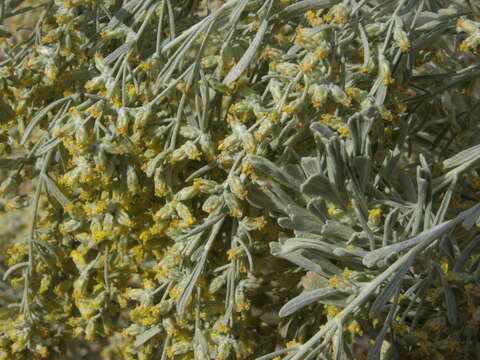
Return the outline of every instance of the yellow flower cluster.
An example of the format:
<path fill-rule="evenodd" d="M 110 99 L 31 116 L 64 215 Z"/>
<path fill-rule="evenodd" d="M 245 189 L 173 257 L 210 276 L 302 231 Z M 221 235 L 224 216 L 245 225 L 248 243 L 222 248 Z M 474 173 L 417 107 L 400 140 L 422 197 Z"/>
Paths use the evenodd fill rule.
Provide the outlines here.
<path fill-rule="evenodd" d="M 405 2 L 293 1 L 52 0 L 1 3 L 0 22 L 27 13 L 33 23 L 10 33 L 0 25 L 2 60 L 0 64 L 0 257 L 3 281 L 0 291 L 0 359 L 63 359 L 71 351 L 107 359 L 252 359 L 283 346 L 306 356 L 307 346 L 284 338 L 309 339 L 320 328 L 337 337 L 349 333 L 346 345 L 352 349 L 359 336 L 377 338 L 379 326 L 363 326 L 366 304 L 376 301 L 361 292 L 389 267 L 390 258 L 377 255 L 383 246 L 388 256 L 403 255 L 390 247 L 444 222 L 454 189 L 460 189 L 468 207 L 478 194 L 466 194 L 478 176 L 459 186 L 465 171 L 474 172 L 477 163 L 471 151 L 449 160 L 446 155 L 477 143 L 474 113 L 478 87 L 472 54 L 456 55 L 450 31 L 438 31 L 436 23 L 468 13 L 458 4 L 438 11 L 442 16 L 429 20 L 438 9 L 428 2 L 403 8 Z M 478 260 L 467 231 L 443 238 L 440 247 L 426 245 L 415 255 L 426 259 L 405 272 L 405 283 L 414 291 L 398 286 L 399 312 L 393 323 L 393 335 L 404 337 L 412 356 L 430 356 L 465 345 L 461 323 L 473 332 L 479 324 Z M 299 313 L 280 320 L 274 313 L 298 293 L 297 283 L 320 297 L 307 305 L 324 307 L 314 316 Z M 479 23 L 460 16 L 456 26 L 462 52 L 472 52 L 480 43 Z M 395 308 L 395 293 L 389 293 L 376 318 L 387 317 L 385 309 Z M 355 309 L 358 320 L 342 312 L 355 298 L 364 301 Z M 428 304 L 413 318 L 407 304 Z M 449 188 L 441 204 L 432 201 L 437 191 Z M 443 261 L 437 264 L 421 252 L 426 249 Z M 375 292 L 394 276 L 391 272 L 375 288 Z M 452 74 L 455 78 L 440 89 L 438 84 Z M 428 320 L 433 308 L 444 313 Z M 448 335 L 448 322 L 458 327 Z M 452 298 L 459 308 L 452 314 Z"/>

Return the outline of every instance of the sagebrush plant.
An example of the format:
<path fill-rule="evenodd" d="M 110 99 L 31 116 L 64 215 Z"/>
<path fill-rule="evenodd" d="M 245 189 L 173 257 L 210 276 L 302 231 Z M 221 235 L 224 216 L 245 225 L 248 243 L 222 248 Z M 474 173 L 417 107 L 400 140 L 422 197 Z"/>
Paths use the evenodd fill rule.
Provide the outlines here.
<path fill-rule="evenodd" d="M 11 1 L 0 4 L 2 55 L 0 66 L 1 153 L 0 314 L 0 359 L 398 359 L 470 359 L 480 352 L 480 221 L 479 75 L 480 7 L 476 1 L 418 0 L 265 0 L 65 0 Z M 6 24 L 19 17 L 28 18 L 27 25 L 10 34 Z"/>

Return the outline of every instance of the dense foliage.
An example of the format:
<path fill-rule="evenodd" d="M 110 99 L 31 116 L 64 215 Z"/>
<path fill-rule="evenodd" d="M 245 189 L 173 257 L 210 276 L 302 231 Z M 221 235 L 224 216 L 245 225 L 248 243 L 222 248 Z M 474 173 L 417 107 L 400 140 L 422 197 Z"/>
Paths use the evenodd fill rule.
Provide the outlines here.
<path fill-rule="evenodd" d="M 469 359 L 480 352 L 480 246 L 477 222 L 480 212 L 479 84 L 480 6 L 468 0 L 302 0 L 61 0 L 29 1 L 2 1 L 0 10 L 2 58 L 0 64 L 0 206 L 2 227 L 0 242 L 0 359 L 338 359 Z M 22 26 L 11 21 L 23 16 Z"/>

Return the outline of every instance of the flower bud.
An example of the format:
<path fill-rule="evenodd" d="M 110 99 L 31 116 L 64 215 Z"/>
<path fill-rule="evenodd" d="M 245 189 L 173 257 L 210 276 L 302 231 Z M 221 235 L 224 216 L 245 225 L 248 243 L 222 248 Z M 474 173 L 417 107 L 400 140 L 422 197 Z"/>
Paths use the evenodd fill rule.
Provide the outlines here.
<path fill-rule="evenodd" d="M 201 178 L 195 178 L 193 182 L 193 186 L 197 188 L 201 193 L 209 194 L 213 194 L 218 192 L 220 189 L 220 187 L 218 183 L 212 180 L 209 180 Z"/>
<path fill-rule="evenodd" d="M 157 221 L 165 220 L 169 220 L 174 214 L 175 212 L 175 208 L 171 202 L 165 204 L 162 208 L 155 213 L 154 218 Z"/>
<path fill-rule="evenodd" d="M 230 176 L 228 180 L 228 184 L 230 188 L 230 189 L 235 196 L 241 200 L 244 200 L 247 195 L 247 191 L 244 186 L 241 182 L 239 177 L 237 176 Z"/>
<path fill-rule="evenodd" d="M 196 221 L 192 214 L 190 210 L 187 206 L 180 202 L 176 202 L 175 205 L 175 209 L 179 217 L 186 222 L 186 223 L 190 225 L 192 224 Z"/>
<path fill-rule="evenodd" d="M 209 289 L 209 293 L 213 294 L 215 293 L 223 287 L 226 282 L 226 278 L 223 274 L 221 275 L 216 277 L 210 282 Z"/>
<path fill-rule="evenodd" d="M 325 85 L 319 85 L 315 84 L 310 87 L 309 91 L 311 92 L 311 100 L 313 105 L 317 108 L 322 107 L 325 103 L 328 97 L 328 87 Z"/>
<path fill-rule="evenodd" d="M 329 89 L 332 96 L 336 102 L 341 104 L 345 106 L 346 107 L 350 107 L 351 105 L 351 101 L 349 97 L 346 94 L 341 87 L 335 84 L 331 84 Z"/>
<path fill-rule="evenodd" d="M 457 22 L 456 27 L 456 31 L 460 33 L 461 32 L 465 32 L 469 34 L 471 34 L 479 30 L 480 24 L 471 20 L 464 18 L 466 17 L 461 17 Z"/>
<path fill-rule="evenodd" d="M 146 127 L 152 115 L 152 107 L 150 106 L 144 106 L 139 109 L 134 116 L 134 130 L 138 130 L 142 129 Z"/>
<path fill-rule="evenodd" d="M 189 200 L 193 198 L 199 194 L 199 190 L 197 187 L 193 186 L 189 186 L 182 189 L 175 195 L 175 199 L 178 201 L 184 201 Z"/>
<path fill-rule="evenodd" d="M 200 158 L 201 153 L 199 151 L 196 145 L 192 141 L 188 141 L 181 147 L 184 149 L 185 153 L 190 160 L 199 160 Z"/>
<path fill-rule="evenodd" d="M 87 82 L 85 85 L 85 89 L 89 92 L 94 92 L 92 91 L 103 89 L 101 88 L 105 87 L 106 81 L 105 77 L 102 75 L 95 77 L 88 81 Z"/>
<path fill-rule="evenodd" d="M 386 30 L 387 26 L 387 24 L 385 23 L 374 23 L 370 24 L 367 24 L 364 29 L 367 36 L 371 37 L 375 37 L 380 35 L 381 34 Z"/>
<path fill-rule="evenodd" d="M 235 217 L 241 217 L 243 214 L 243 208 L 239 200 L 232 194 L 228 192 L 224 194 L 225 203 L 229 209 L 229 212 L 230 216 Z"/>
<path fill-rule="evenodd" d="M 127 186 L 129 191 L 133 193 L 139 192 L 140 188 L 140 187 L 137 175 L 135 170 L 134 167 L 129 164 L 128 163 L 127 170 Z"/>
<path fill-rule="evenodd" d="M 167 185 L 166 180 L 164 176 L 164 171 L 162 167 L 158 167 L 155 171 L 154 176 L 154 185 L 155 195 L 159 197 L 162 197 L 166 195 L 167 191 Z"/>
<path fill-rule="evenodd" d="M 394 29 L 393 33 L 393 37 L 401 51 L 406 52 L 410 50 L 411 46 L 407 33 L 399 26 L 395 26 Z"/>
<path fill-rule="evenodd" d="M 269 83 L 268 88 L 273 98 L 275 103 L 279 103 L 283 95 L 283 87 L 281 82 L 276 79 L 271 79 Z"/>
<path fill-rule="evenodd" d="M 384 85 L 388 85 L 393 84 L 394 80 L 391 75 L 391 69 L 390 65 L 388 61 L 383 54 L 379 54 L 379 75 L 382 80 Z"/>
<path fill-rule="evenodd" d="M 282 75 L 289 77 L 294 77 L 298 74 L 299 70 L 298 66 L 296 64 L 285 62 L 284 62 L 277 65 L 276 70 Z"/>
<path fill-rule="evenodd" d="M 215 145 L 213 141 L 211 140 L 210 136 L 201 133 L 199 142 L 201 151 L 205 154 L 206 159 L 209 161 L 213 161 L 215 158 Z"/>
<path fill-rule="evenodd" d="M 216 195 L 212 195 L 206 199 L 202 206 L 202 210 L 208 213 L 210 213 L 214 211 L 216 209 L 223 203 L 223 199 L 220 196 Z"/>
<path fill-rule="evenodd" d="M 116 131 L 118 134 L 127 135 L 130 122 L 130 113 L 123 107 L 118 110 L 118 115 L 116 125 Z"/>
<path fill-rule="evenodd" d="M 220 56 L 218 55 L 208 55 L 203 57 L 200 64 L 202 69 L 211 69 L 215 67 L 219 64 Z"/>

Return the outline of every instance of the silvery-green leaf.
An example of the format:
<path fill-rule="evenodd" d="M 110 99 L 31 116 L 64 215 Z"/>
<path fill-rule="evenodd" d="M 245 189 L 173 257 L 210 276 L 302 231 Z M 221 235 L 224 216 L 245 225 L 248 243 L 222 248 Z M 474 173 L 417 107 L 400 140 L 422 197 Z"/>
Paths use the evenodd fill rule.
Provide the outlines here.
<path fill-rule="evenodd" d="M 238 1 L 234 0 L 231 0 L 226 2 L 219 8 L 214 11 L 206 17 L 184 31 L 174 39 L 168 42 L 162 46 L 161 52 L 165 53 L 169 50 L 177 45 L 194 33 L 198 36 L 202 31 L 202 29 L 206 28 L 211 22 L 219 19 L 224 18 L 223 14 L 232 8 L 236 5 L 238 5 Z"/>
<path fill-rule="evenodd" d="M 443 161 L 443 164 L 444 168 L 448 169 L 456 167 L 464 164 L 474 159 L 480 158 L 480 144 L 475 146 L 474 146 L 462 151 L 447 159 Z"/>
<path fill-rule="evenodd" d="M 275 211 L 276 212 L 281 211 L 281 207 L 279 207 L 277 203 L 270 198 L 262 191 L 258 187 L 250 183 L 247 187 L 247 201 L 252 205 L 256 207 L 271 211 Z"/>
<path fill-rule="evenodd" d="M 284 242 L 281 247 L 283 254 L 295 251 L 301 249 L 309 249 L 316 250 L 322 252 L 326 254 L 333 254 L 333 250 L 336 246 L 317 240 L 313 239 L 299 238 L 290 238 Z"/>
<path fill-rule="evenodd" d="M 142 0 L 130 0 L 119 9 L 118 9 L 112 17 L 107 26 L 108 29 L 113 29 L 120 24 L 122 24 L 128 17 L 132 16 L 135 9 L 136 8 L 142 3 Z"/>
<path fill-rule="evenodd" d="M 341 325 L 339 325 L 334 337 L 335 337 L 335 348 L 334 350 L 336 354 L 335 357 L 336 360 L 346 360 L 346 355 L 344 347 L 344 335 L 343 330 Z"/>
<path fill-rule="evenodd" d="M 363 67 L 366 68 L 367 68 L 370 58 L 370 48 L 369 44 L 368 39 L 362 26 L 360 22 L 358 25 L 360 34 L 360 37 L 362 42 L 364 53 L 364 58 Z"/>
<path fill-rule="evenodd" d="M 332 220 L 327 220 L 325 224 L 323 225 L 321 233 L 326 237 L 331 236 L 335 236 L 343 239 L 348 240 L 355 234 L 355 232 L 351 227 L 344 225 L 339 222 Z"/>
<path fill-rule="evenodd" d="M 285 354 L 289 352 L 295 351 L 295 349 L 299 346 L 293 346 L 293 347 L 282 349 L 257 358 L 254 360 L 270 360 Z M 290 320 L 289 320 L 288 324 L 292 321 Z M 286 334 L 285 336 L 282 337 L 286 337 Z"/>
<path fill-rule="evenodd" d="M 381 330 L 378 334 L 373 345 L 369 350 L 368 355 L 368 360 L 380 360 L 382 359 L 381 354 L 382 346 L 384 342 L 386 336 L 390 327 L 391 322 L 394 312 L 392 308 L 388 315 L 386 320 L 383 325 Z"/>
<path fill-rule="evenodd" d="M 318 122 L 314 122 L 309 128 L 323 139 L 327 140 L 334 136 L 335 136 L 335 132 L 333 131 L 327 126 L 323 124 Z"/>
<path fill-rule="evenodd" d="M 439 39 L 448 28 L 450 26 L 448 22 L 442 22 L 442 23 L 430 31 L 422 34 L 414 40 L 411 47 L 414 54 L 423 49 L 430 44 L 434 43 L 435 41 Z"/>
<path fill-rule="evenodd" d="M 294 203 L 287 205 L 286 209 L 285 209 L 287 214 L 292 218 L 294 216 L 299 217 L 303 217 L 307 218 L 312 221 L 316 221 L 318 220 L 315 215 L 311 213 L 306 209 L 297 205 Z"/>
<path fill-rule="evenodd" d="M 49 174 L 44 174 L 43 178 L 47 189 L 56 199 L 63 207 L 67 206 L 71 202 L 63 193 L 58 187 L 54 180 L 51 179 L 48 175 Z"/>
<path fill-rule="evenodd" d="M 29 265 L 29 262 L 22 262 L 11 266 L 6 270 L 3 276 L 3 281 L 6 281 L 7 279 L 15 270 L 20 269 Z"/>
<path fill-rule="evenodd" d="M 295 165 L 289 164 L 285 166 L 285 170 L 287 174 L 294 178 L 295 178 L 298 183 L 301 183 L 305 181 L 305 177 L 301 167 L 297 165 Z"/>
<path fill-rule="evenodd" d="M 391 245 L 370 252 L 363 258 L 363 264 L 368 267 L 374 266 L 378 261 L 383 260 L 406 249 L 423 242 L 428 243 L 449 231 L 459 223 L 465 219 L 475 215 L 477 212 L 480 216 L 480 206 L 476 206 L 463 212 L 458 216 L 456 218 L 435 226 L 403 242 Z"/>
<path fill-rule="evenodd" d="M 349 202 L 348 201 L 346 193 L 344 186 L 345 182 L 345 168 L 346 168 L 344 160 L 346 158 L 346 154 L 345 143 L 337 137 L 332 137 L 328 142 L 326 146 L 327 156 L 327 164 L 328 178 L 331 184 L 340 192 L 337 196 L 342 199 L 341 203 Z"/>
<path fill-rule="evenodd" d="M 296 179 L 284 171 L 280 169 L 273 163 L 269 160 L 265 158 L 254 155 L 249 156 L 249 161 L 253 168 L 258 170 L 262 172 L 271 177 L 283 185 L 298 191 L 300 189 L 300 185 Z"/>
<path fill-rule="evenodd" d="M 393 227 L 397 220 L 399 212 L 399 208 L 394 208 L 387 216 L 385 220 L 384 228 L 383 241 L 383 246 L 387 246 L 388 242 L 392 240 L 393 236 Z"/>
<path fill-rule="evenodd" d="M 62 98 L 55 101 L 51 103 L 42 109 L 38 114 L 34 116 L 25 129 L 25 130 L 20 143 L 23 145 L 25 142 L 29 137 L 34 128 L 52 109 L 57 106 L 72 98 L 73 97 L 65 97 L 67 98 Z"/>
<path fill-rule="evenodd" d="M 302 216 L 292 216 L 289 218 L 278 218 L 278 224 L 283 227 L 295 230 L 316 233 L 320 233 L 322 230 L 322 223 L 319 221 L 315 221 Z"/>
<path fill-rule="evenodd" d="M 462 252 L 457 256 L 453 270 L 458 272 L 463 271 L 466 263 L 474 252 L 480 247 L 480 237 L 474 237 L 476 238 L 472 239 Z"/>
<path fill-rule="evenodd" d="M 204 252 L 196 264 L 185 285 L 184 289 L 177 302 L 177 311 L 179 315 L 183 314 L 188 301 L 191 295 L 193 289 L 199 277 L 203 270 L 207 257 L 208 253 Z"/>
<path fill-rule="evenodd" d="M 58 254 L 60 250 L 56 245 L 49 243 L 48 243 L 45 241 L 37 239 L 32 239 L 32 241 L 34 244 L 39 246 L 47 250 L 58 260 L 60 259 L 59 255 Z"/>
<path fill-rule="evenodd" d="M 403 280 L 406 274 L 413 263 L 416 257 L 417 253 L 413 253 L 398 270 L 394 277 L 386 287 L 376 299 L 372 305 L 370 309 L 370 318 L 378 317 L 381 313 L 385 305 L 390 299 L 395 291 L 400 287 Z"/>
<path fill-rule="evenodd" d="M 204 332 L 197 327 L 195 329 L 195 339 L 198 343 L 202 350 L 205 355 L 208 355 L 209 352 L 208 345 L 207 341 L 203 333 Z"/>
<path fill-rule="evenodd" d="M 387 155 L 385 158 L 381 168 L 379 172 L 379 175 L 384 177 L 388 180 L 392 175 L 397 165 L 399 160 L 402 153 L 401 152 L 398 148 L 396 148 L 392 151 L 388 151 Z"/>
<path fill-rule="evenodd" d="M 197 32 L 193 34 L 177 49 L 172 57 L 170 57 L 160 73 L 157 78 L 157 84 L 167 84 L 175 70 L 176 70 L 178 65 L 184 58 L 186 53 L 192 46 L 204 28 L 202 26 Z"/>
<path fill-rule="evenodd" d="M 124 43 L 113 51 L 108 55 L 104 58 L 104 62 L 107 66 L 108 65 L 127 53 L 127 52 L 131 50 L 133 45 L 137 42 L 133 40 L 129 41 Z"/>
<path fill-rule="evenodd" d="M 255 36 L 251 42 L 249 46 L 241 58 L 229 72 L 223 81 L 224 84 L 229 85 L 237 80 L 248 67 L 259 48 L 262 42 L 264 36 L 266 32 L 268 25 L 268 19 L 263 19 L 258 30 L 257 31 Z"/>
<path fill-rule="evenodd" d="M 291 46 L 287 52 L 286 56 L 288 57 L 286 58 L 294 57 L 297 53 L 303 49 L 301 45 L 297 44 L 295 44 Z"/>
<path fill-rule="evenodd" d="M 323 300 L 322 303 L 329 298 L 336 298 L 336 299 L 345 297 L 345 293 L 336 289 L 328 288 L 322 288 L 318 289 L 304 292 L 296 297 L 287 302 L 279 311 L 279 316 L 284 317 L 292 314 L 306 306 L 318 301 Z"/>
<path fill-rule="evenodd" d="M 281 207 L 282 211 L 287 211 L 291 214 L 307 216 L 311 216 L 308 211 L 301 207 L 297 205 L 290 195 L 295 195 L 290 191 L 284 191 L 281 187 L 274 183 L 269 183 L 267 187 L 263 189 L 269 197 L 276 198 Z"/>
<path fill-rule="evenodd" d="M 296 16 L 304 13 L 309 10 L 315 10 L 329 7 L 338 3 L 342 0 L 302 0 L 304 1 L 299 1 L 288 6 L 277 14 L 283 19 Z"/>
<path fill-rule="evenodd" d="M 319 274 L 327 275 L 319 265 L 313 262 L 304 256 L 299 252 L 295 252 L 291 253 L 283 254 L 281 250 L 281 245 L 276 242 L 272 242 L 269 244 L 272 255 L 283 258 L 287 260 L 300 267 L 313 272 Z"/>
<path fill-rule="evenodd" d="M 480 207 L 478 207 L 467 216 L 463 222 L 462 225 L 465 229 L 469 230 L 473 227 L 480 217 Z"/>
<path fill-rule="evenodd" d="M 138 347 L 144 344 L 148 341 L 153 337 L 162 332 L 162 328 L 158 325 L 157 325 L 147 330 L 140 335 L 137 336 L 135 340 L 134 345 L 136 347 Z"/>
<path fill-rule="evenodd" d="M 352 261 L 357 257 L 363 258 L 368 252 L 360 248 L 355 248 L 353 249 L 337 247 L 333 250 L 334 255 L 341 257 L 351 255 L 350 260 Z"/>
<path fill-rule="evenodd" d="M 437 266 L 437 271 L 440 275 L 442 286 L 443 291 L 445 296 L 445 302 L 447 313 L 447 318 L 449 322 L 452 326 L 458 326 L 458 308 L 453 290 L 452 289 L 445 279 L 444 275 Z"/>
<path fill-rule="evenodd" d="M 201 233 L 213 226 L 215 224 L 222 220 L 226 216 L 225 214 L 217 215 L 216 215 L 212 213 L 205 221 L 205 222 L 197 226 L 193 229 L 188 232 L 188 233 L 177 238 L 177 241 L 180 241 Z"/>
<path fill-rule="evenodd" d="M 309 201 L 307 205 L 307 209 L 314 215 L 318 217 L 320 220 L 325 222 L 328 218 L 328 211 L 325 202 L 325 200 L 320 197 L 321 198 L 314 198 Z"/>
<path fill-rule="evenodd" d="M 456 178 L 450 185 L 443 198 L 440 206 L 435 217 L 434 224 L 438 224 L 444 221 L 444 218 L 448 209 L 456 186 L 457 180 Z"/>
<path fill-rule="evenodd" d="M 341 203 L 335 188 L 331 183 L 328 178 L 320 174 L 317 174 L 310 177 L 302 184 L 301 188 L 301 192 L 309 197 L 318 198 L 318 197 L 323 198 L 328 201 L 335 203 Z"/>
<path fill-rule="evenodd" d="M 53 137 L 55 138 L 50 139 L 38 148 L 35 152 L 35 153 L 36 156 L 40 156 L 46 153 L 57 146 L 59 144 L 62 142 L 62 139 L 57 137 Z"/>
<path fill-rule="evenodd" d="M 253 270 L 253 257 L 249 249 L 243 241 L 238 237 L 237 240 L 241 245 L 245 252 L 249 265 L 249 269 L 251 273 Z"/>
<path fill-rule="evenodd" d="M 417 200 L 417 194 L 415 190 L 415 187 L 412 180 L 408 174 L 404 171 L 401 170 L 399 173 L 399 178 L 402 189 L 405 194 L 406 200 L 410 201 L 411 202 L 416 202 Z"/>
<path fill-rule="evenodd" d="M 301 166 L 306 176 L 309 177 L 320 172 L 321 171 L 320 166 L 319 159 L 315 157 L 302 157 L 301 162 Z"/>
<path fill-rule="evenodd" d="M 204 247 L 203 253 L 200 258 L 197 262 L 193 270 L 189 276 L 182 293 L 179 297 L 177 301 L 177 311 L 179 315 L 183 314 L 188 301 L 190 297 L 194 287 L 199 277 L 203 271 L 207 258 L 210 249 L 214 241 L 217 236 L 224 221 L 225 215 L 222 215 L 222 218 L 214 224 L 211 231 L 207 242 Z"/>
<path fill-rule="evenodd" d="M 380 105 L 384 104 L 386 96 L 387 96 L 388 86 L 387 86 L 382 83 L 382 84 L 379 85 L 375 96 L 375 105 Z"/>
<path fill-rule="evenodd" d="M 370 174 L 371 166 L 371 161 L 368 157 L 364 156 L 357 156 L 352 159 L 353 161 L 353 168 L 356 175 L 356 181 L 358 181 L 358 186 L 361 194 L 364 194 Z"/>
<path fill-rule="evenodd" d="M 302 277 L 301 282 L 301 283 L 303 287 L 306 291 L 313 290 L 321 288 L 325 288 L 328 287 L 328 280 L 320 275 L 309 271 Z"/>

